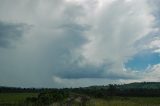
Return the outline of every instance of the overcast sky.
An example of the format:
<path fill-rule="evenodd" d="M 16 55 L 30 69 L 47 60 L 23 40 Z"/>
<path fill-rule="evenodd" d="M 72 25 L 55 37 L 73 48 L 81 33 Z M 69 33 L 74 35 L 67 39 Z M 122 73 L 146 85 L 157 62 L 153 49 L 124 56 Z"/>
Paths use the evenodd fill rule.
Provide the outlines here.
<path fill-rule="evenodd" d="M 0 0 L 0 86 L 32 87 L 75 87 L 95 85 L 105 85 L 111 83 L 121 84 L 126 83 L 144 81 L 160 81 L 160 7 L 159 9 L 160 0 Z"/>

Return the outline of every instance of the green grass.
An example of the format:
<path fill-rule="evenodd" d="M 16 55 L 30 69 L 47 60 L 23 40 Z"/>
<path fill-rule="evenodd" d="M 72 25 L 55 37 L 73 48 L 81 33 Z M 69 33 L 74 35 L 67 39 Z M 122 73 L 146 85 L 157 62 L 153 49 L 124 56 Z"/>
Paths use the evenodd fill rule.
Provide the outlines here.
<path fill-rule="evenodd" d="M 92 98 L 87 102 L 87 106 L 160 106 L 160 97 L 115 97 L 111 98 L 104 99 L 96 98 Z M 0 93 L 0 105 L 3 104 L 14 104 L 23 103 L 27 97 L 37 97 L 38 94 L 36 93 Z M 74 101 L 73 106 L 79 106 L 80 103 L 76 102 L 75 103 Z"/>
<path fill-rule="evenodd" d="M 28 97 L 35 97 L 39 94 L 35 93 L 0 93 L 0 104 L 6 104 L 4 103 L 9 104 L 14 104 L 24 102 L 24 100 Z"/>
<path fill-rule="evenodd" d="M 139 104 L 151 104 L 152 106 L 152 104 L 156 105 L 160 105 L 160 97 L 133 97 L 128 99 L 130 99 L 130 100 Z"/>
<path fill-rule="evenodd" d="M 129 97 L 125 98 L 121 97 L 115 97 L 117 98 L 109 99 L 92 99 L 88 102 L 87 106 L 160 106 L 160 98 L 158 97 Z"/>

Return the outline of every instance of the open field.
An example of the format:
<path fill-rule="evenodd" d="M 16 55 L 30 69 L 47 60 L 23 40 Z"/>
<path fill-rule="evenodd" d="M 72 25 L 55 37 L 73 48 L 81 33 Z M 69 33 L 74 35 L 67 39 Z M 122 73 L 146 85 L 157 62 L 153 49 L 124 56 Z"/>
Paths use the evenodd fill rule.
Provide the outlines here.
<path fill-rule="evenodd" d="M 60 89 L 50 88 L 35 89 L 31 88 L 25 89 L 21 88 L 5 87 L 1 87 L 0 90 L 0 106 L 160 106 L 160 83 L 148 82 L 144 82 L 140 83 L 135 83 L 120 85 L 111 85 L 111 84 L 107 86 L 93 86 L 81 88 L 66 88 Z"/>
<path fill-rule="evenodd" d="M 5 104 L 15 104 L 19 103 L 24 102 L 27 97 L 37 97 L 38 94 L 36 93 L 0 93 L 0 105 Z"/>
<path fill-rule="evenodd" d="M 156 106 L 160 106 L 160 97 L 114 97 L 110 98 L 103 99 L 95 98 L 90 98 L 90 100 L 88 100 L 84 106 Z M 36 93 L 0 93 L 0 106 L 5 106 L 2 104 L 16 104 L 23 103 L 27 97 L 37 97 L 38 94 Z M 83 106 L 80 102 L 75 100 L 74 102 L 73 100 L 72 106 Z M 56 104 L 58 105 L 52 105 L 55 106 L 59 106 L 59 103 Z M 67 104 L 63 105 L 66 106 L 66 105 Z M 62 104 L 61 106 L 63 106 Z"/>
<path fill-rule="evenodd" d="M 129 97 L 125 98 L 119 97 L 118 98 L 110 99 L 111 100 L 106 99 L 108 100 L 104 99 L 91 99 L 87 104 L 87 106 L 160 106 L 160 98 L 158 97 L 153 97 L 155 98 L 149 97 Z"/>

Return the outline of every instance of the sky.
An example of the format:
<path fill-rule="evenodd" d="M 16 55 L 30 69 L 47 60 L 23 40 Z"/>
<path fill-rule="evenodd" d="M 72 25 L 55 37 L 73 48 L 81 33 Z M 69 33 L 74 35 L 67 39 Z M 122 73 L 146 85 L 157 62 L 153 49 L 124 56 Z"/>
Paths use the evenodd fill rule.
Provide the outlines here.
<path fill-rule="evenodd" d="M 160 4 L 160 0 L 0 0 L 0 86 L 27 87 L 52 87 L 56 88 L 73 87 L 81 87 L 95 85 L 120 84 L 135 82 L 144 82 L 142 81 L 156 82 L 160 81 Z"/>

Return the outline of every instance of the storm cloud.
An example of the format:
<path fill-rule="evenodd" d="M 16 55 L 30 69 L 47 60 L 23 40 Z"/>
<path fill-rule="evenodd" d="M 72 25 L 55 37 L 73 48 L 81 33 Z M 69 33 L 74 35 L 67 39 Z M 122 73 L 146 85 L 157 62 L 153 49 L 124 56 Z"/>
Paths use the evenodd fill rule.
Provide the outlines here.
<path fill-rule="evenodd" d="M 120 83 L 124 83 L 136 81 L 146 81 L 148 80 L 157 81 L 160 75 L 157 74 L 156 78 L 148 77 L 149 75 L 153 75 L 158 72 L 159 67 L 159 63 L 153 64 L 151 62 L 151 66 L 146 66 L 143 71 L 137 70 L 133 70 L 130 66 L 126 67 L 126 63 L 133 60 L 137 62 L 136 57 L 140 52 L 143 56 L 144 51 L 149 51 L 149 53 L 153 53 L 156 49 L 159 43 L 152 43 L 159 39 L 159 35 L 154 36 L 159 30 L 159 26 L 156 25 L 159 19 L 155 14 L 156 11 L 153 5 L 154 2 L 151 3 L 146 0 L 135 1 L 131 0 L 53 0 L 11 0 L 0 0 L 0 47 L 6 49 L 0 49 L 0 84 L 10 86 L 37 87 L 68 87 L 87 86 L 97 84 Z M 132 64 L 133 67 L 137 65 Z M 8 48 L 13 47 L 15 48 Z"/>
<path fill-rule="evenodd" d="M 4 22 L 1 21 L 0 24 L 0 47 L 6 48 L 4 47 L 9 47 L 14 46 L 12 45 L 16 43 L 15 42 L 19 40 L 23 35 L 23 34 L 25 31 L 27 26 L 23 24 L 16 24 Z"/>

